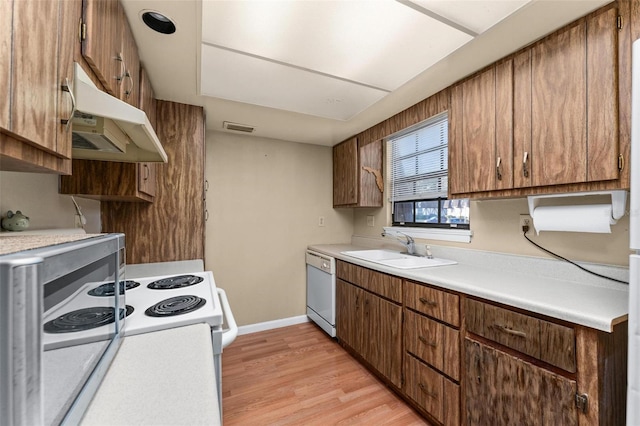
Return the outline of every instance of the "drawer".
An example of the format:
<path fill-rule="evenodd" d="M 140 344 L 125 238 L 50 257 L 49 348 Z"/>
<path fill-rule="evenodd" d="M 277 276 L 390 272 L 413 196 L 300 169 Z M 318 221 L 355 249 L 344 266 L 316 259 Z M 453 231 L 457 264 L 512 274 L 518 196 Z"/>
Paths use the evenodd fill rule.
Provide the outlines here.
<path fill-rule="evenodd" d="M 402 279 L 343 261 L 337 261 L 336 270 L 336 274 L 337 278 L 347 281 L 378 295 L 391 300 L 397 303 L 402 303 Z"/>
<path fill-rule="evenodd" d="M 409 281 L 404 281 L 404 304 L 408 307 L 429 316 L 459 328 L 460 323 L 459 304 L 459 296 L 454 294 Z"/>
<path fill-rule="evenodd" d="M 404 341 L 405 350 L 409 352 L 418 358 L 457 381 L 459 381 L 460 369 L 460 353 L 459 349 L 460 345 L 460 332 L 455 329 L 406 309 L 405 308 Z"/>
<path fill-rule="evenodd" d="M 573 328 L 550 322 L 525 314 L 520 313 L 486 303 L 470 299 L 465 299 L 465 323 L 468 331 L 479 335 L 513 349 L 541 360 L 570 372 L 576 372 L 575 332 Z"/>
<path fill-rule="evenodd" d="M 378 295 L 386 298 L 398 303 L 402 303 L 402 280 L 401 278 L 389 275 L 365 268 L 356 266 L 356 277 L 355 284 Z"/>
<path fill-rule="evenodd" d="M 345 281 L 349 282 L 354 283 L 356 274 L 356 270 L 357 266 L 340 260 L 336 260 L 336 277 Z"/>
<path fill-rule="evenodd" d="M 404 391 L 409 397 L 438 421 L 446 425 L 460 425 L 459 386 L 446 378 L 428 366 L 421 363 L 420 361 L 408 354 L 405 354 L 405 378 Z"/>

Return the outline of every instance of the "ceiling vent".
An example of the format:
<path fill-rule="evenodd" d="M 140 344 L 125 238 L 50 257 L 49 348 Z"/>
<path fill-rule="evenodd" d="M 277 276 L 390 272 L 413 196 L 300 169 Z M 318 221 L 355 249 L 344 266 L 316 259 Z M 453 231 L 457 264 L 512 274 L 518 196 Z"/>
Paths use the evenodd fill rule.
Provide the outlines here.
<path fill-rule="evenodd" d="M 255 128 L 252 126 L 224 121 L 223 124 L 223 128 L 227 129 L 228 130 L 236 131 L 248 133 L 252 133 L 253 132 Z"/>

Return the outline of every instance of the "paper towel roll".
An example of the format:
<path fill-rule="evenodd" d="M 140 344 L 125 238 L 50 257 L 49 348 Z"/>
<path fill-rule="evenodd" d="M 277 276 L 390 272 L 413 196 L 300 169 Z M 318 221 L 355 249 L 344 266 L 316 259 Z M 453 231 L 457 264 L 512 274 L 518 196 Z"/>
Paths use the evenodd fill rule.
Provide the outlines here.
<path fill-rule="evenodd" d="M 538 235 L 542 231 L 559 231 L 578 232 L 601 233 L 611 233 L 611 229 L 610 225 L 617 223 L 612 218 L 612 206 L 609 204 L 600 204 L 596 205 L 553 206 L 544 206 L 535 208 L 532 217 L 534 227 Z"/>

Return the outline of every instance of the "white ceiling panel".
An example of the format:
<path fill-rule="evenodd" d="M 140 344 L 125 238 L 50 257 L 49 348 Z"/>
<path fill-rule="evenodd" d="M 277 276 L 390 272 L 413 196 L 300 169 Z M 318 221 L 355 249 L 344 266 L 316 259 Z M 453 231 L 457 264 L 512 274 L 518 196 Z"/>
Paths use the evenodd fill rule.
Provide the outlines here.
<path fill-rule="evenodd" d="M 409 0 L 418 5 L 467 28 L 479 34 L 484 32 L 506 18 L 529 2 L 529 0 Z"/>
<path fill-rule="evenodd" d="M 202 6 L 202 39 L 204 43 L 239 51 L 331 75 L 387 90 L 394 90 L 442 59 L 472 39 L 470 36 L 393 0 L 359 1 L 248 1 L 218 1 L 204 0 Z"/>
<path fill-rule="evenodd" d="M 202 54 L 201 58 L 202 74 L 201 91 L 203 95 L 270 107 L 339 120 L 347 120 L 373 104 L 388 94 L 387 91 L 365 86 L 288 66 L 270 61 L 207 45 L 202 45 Z"/>

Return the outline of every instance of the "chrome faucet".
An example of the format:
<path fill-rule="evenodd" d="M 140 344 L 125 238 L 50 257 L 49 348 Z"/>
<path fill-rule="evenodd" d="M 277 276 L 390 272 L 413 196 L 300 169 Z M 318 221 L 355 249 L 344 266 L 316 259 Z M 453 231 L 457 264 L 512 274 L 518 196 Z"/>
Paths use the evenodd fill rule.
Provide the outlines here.
<path fill-rule="evenodd" d="M 416 255 L 415 250 L 415 243 L 414 239 L 410 236 L 402 232 L 398 231 L 393 231 L 395 232 L 402 235 L 406 238 L 406 242 L 400 239 L 397 235 L 393 235 L 388 233 L 384 230 L 380 235 L 384 237 L 388 235 L 394 237 L 404 244 L 407 248 L 407 253 L 411 255 Z"/>

